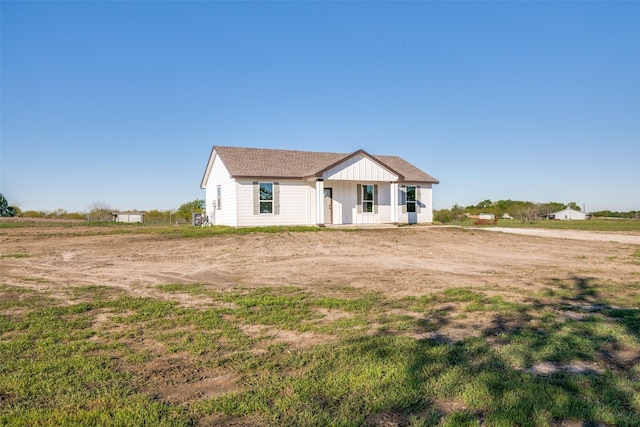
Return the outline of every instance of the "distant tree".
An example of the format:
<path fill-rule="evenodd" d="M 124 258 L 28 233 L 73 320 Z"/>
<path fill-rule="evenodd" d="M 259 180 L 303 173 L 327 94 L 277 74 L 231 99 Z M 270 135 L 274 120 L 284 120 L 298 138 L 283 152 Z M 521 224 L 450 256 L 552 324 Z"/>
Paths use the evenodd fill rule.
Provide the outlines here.
<path fill-rule="evenodd" d="M 478 209 L 486 209 L 492 207 L 493 203 L 488 199 L 478 203 L 476 206 Z"/>
<path fill-rule="evenodd" d="M 577 211 L 581 211 L 581 209 L 579 205 L 575 202 L 569 202 L 567 206 L 567 208 L 572 209 Z"/>
<path fill-rule="evenodd" d="M 192 218 L 192 213 L 202 213 L 204 210 L 205 200 L 201 199 L 198 199 L 182 204 L 175 213 L 175 217 L 186 222 L 190 222 Z"/>
<path fill-rule="evenodd" d="M 619 218 L 636 219 L 636 220 L 640 219 L 640 211 L 617 212 L 613 211 L 606 210 L 602 211 L 596 211 L 591 213 L 592 217 L 615 218 Z"/>
<path fill-rule="evenodd" d="M 12 217 L 16 216 L 17 212 L 17 210 L 14 206 L 9 206 L 7 201 L 5 197 L 0 193 L 0 217 Z"/>
<path fill-rule="evenodd" d="M 42 211 L 27 210 L 29 211 L 24 211 L 22 214 L 23 217 L 30 218 L 41 218 L 45 216 Z"/>
<path fill-rule="evenodd" d="M 170 217 L 171 211 L 150 210 L 150 211 L 145 212 L 144 220 L 146 224 L 166 224 L 170 222 Z"/>
<path fill-rule="evenodd" d="M 51 218 L 64 219 L 68 213 L 66 210 L 62 209 L 59 208 L 50 212 L 47 216 L 49 218 Z"/>
<path fill-rule="evenodd" d="M 87 215 L 87 220 L 90 221 L 102 222 L 105 221 L 111 221 L 113 217 L 112 215 L 113 209 L 107 204 L 103 202 L 95 201 L 90 203 L 88 207 L 89 211 Z"/>
<path fill-rule="evenodd" d="M 566 205 L 562 203 L 556 202 L 547 202 L 549 203 L 540 204 L 540 215 L 542 216 L 555 212 L 557 212 L 566 208 Z"/>
<path fill-rule="evenodd" d="M 508 199 L 506 200 L 500 200 L 494 203 L 496 216 L 500 217 L 504 214 L 507 213 L 513 216 L 513 208 L 515 204 L 522 203 Z"/>
<path fill-rule="evenodd" d="M 522 223 L 534 223 L 540 219 L 542 210 L 542 205 L 537 203 L 528 202 L 524 202 L 517 207 L 512 215 L 516 218 L 521 220 Z"/>
<path fill-rule="evenodd" d="M 451 209 L 442 209 L 435 212 L 434 216 L 434 220 L 444 224 L 456 222 L 461 223 L 466 217 L 464 208 L 458 204 L 454 204 Z"/>

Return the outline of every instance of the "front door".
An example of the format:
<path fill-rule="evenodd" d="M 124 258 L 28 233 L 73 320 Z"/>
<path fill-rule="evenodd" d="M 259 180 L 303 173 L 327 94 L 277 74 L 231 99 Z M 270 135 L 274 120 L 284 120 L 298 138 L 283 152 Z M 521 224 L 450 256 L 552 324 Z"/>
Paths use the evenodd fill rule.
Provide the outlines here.
<path fill-rule="evenodd" d="M 333 224 L 332 207 L 332 188 L 324 188 L 324 220 L 325 224 Z"/>

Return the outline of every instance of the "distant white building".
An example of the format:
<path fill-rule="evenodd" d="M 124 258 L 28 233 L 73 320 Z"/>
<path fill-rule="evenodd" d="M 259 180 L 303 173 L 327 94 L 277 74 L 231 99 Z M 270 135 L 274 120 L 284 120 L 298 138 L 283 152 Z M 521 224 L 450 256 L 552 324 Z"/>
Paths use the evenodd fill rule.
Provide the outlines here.
<path fill-rule="evenodd" d="M 480 214 L 479 215 L 479 219 L 482 220 L 487 220 L 492 221 L 495 219 L 495 215 L 491 213 L 482 213 Z"/>
<path fill-rule="evenodd" d="M 144 219 L 144 213 L 140 212 L 133 212 L 135 213 L 127 212 L 112 212 L 113 221 L 117 222 L 130 223 L 143 223 Z"/>
<path fill-rule="evenodd" d="M 586 215 L 585 213 L 568 208 L 567 208 L 560 211 L 554 212 L 547 215 L 547 219 L 564 220 L 586 220 Z"/>

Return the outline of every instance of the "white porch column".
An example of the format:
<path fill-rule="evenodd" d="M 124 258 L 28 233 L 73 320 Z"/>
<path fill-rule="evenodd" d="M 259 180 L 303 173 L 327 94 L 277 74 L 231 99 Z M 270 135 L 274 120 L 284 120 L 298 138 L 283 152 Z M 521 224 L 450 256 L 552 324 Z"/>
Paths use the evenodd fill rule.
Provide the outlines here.
<path fill-rule="evenodd" d="M 322 179 L 318 179 L 316 182 L 316 223 L 319 225 L 324 225 L 325 221 L 324 216 L 324 183 Z"/>
<path fill-rule="evenodd" d="M 390 182 L 390 195 L 391 223 L 398 223 L 398 184 L 395 182 Z"/>

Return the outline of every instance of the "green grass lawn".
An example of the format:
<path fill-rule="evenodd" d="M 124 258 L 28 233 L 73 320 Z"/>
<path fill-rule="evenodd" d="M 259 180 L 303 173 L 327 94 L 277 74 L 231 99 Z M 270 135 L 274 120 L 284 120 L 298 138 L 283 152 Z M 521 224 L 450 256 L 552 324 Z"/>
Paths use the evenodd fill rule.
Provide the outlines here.
<path fill-rule="evenodd" d="M 608 289 L 612 299 L 601 297 L 598 285 L 580 280 L 562 285 L 563 293 L 550 291 L 530 298 L 528 303 L 516 303 L 460 287 L 424 297 L 387 298 L 382 295 L 344 287 L 331 297 L 290 286 L 250 289 L 213 290 L 201 285 L 165 285 L 157 290 L 168 296 L 185 295 L 203 301 L 199 307 L 188 308 L 163 298 L 134 298 L 117 289 L 99 286 L 68 289 L 70 305 L 43 293 L 5 285 L 0 287 L 0 425 L 23 426 L 70 426 L 193 425 L 211 415 L 238 422 L 250 420 L 248 425 L 359 426 L 381 417 L 394 418 L 399 425 L 424 426 L 544 426 L 568 420 L 591 425 L 640 426 L 640 369 L 637 364 L 617 365 L 606 353 L 618 348 L 640 353 L 640 299 L 615 299 L 615 289 Z M 194 368 L 230 372 L 237 376 L 237 390 L 183 404 L 169 403 L 155 397 L 137 368 L 177 354 L 185 355 Z M 441 324 L 475 313 L 489 313 L 496 319 L 482 335 L 453 342 L 436 336 Z M 296 347 L 277 340 L 275 330 L 326 337 L 322 342 Z M 567 367 L 578 362 L 595 366 L 594 371 L 574 372 L 563 369 L 541 375 L 530 370 L 541 362 Z M 450 312 L 434 311 L 442 303 L 458 307 Z M 453 402 L 457 408 L 444 413 L 442 408 Z M 415 339 L 414 334 L 430 334 L 431 338 Z M 157 344 L 149 347 L 142 344 L 150 341 Z"/>
<path fill-rule="evenodd" d="M 162 236 L 166 238 L 205 237 L 213 235 L 226 234 L 272 233 L 287 232 L 324 231 L 336 230 L 331 228 L 321 228 L 313 226 L 287 226 L 245 227 L 239 228 L 224 226 L 195 227 L 189 224 L 175 225 L 155 225 L 108 222 L 58 221 L 52 219 L 35 222 L 0 222 L 0 234 L 3 228 L 13 228 L 38 229 L 43 236 L 57 234 L 56 229 L 65 229 L 65 234 L 73 233 L 73 229 L 78 229 L 78 235 L 125 234 L 150 234 Z M 634 220 L 588 220 L 580 221 L 542 220 L 532 223 L 524 223 L 518 220 L 501 220 L 495 225 L 478 225 L 482 227 L 489 227 L 493 226 L 582 230 L 616 232 L 633 231 L 640 231 L 640 221 Z M 467 219 L 460 224 L 464 227 L 475 226 L 472 220 Z"/>

